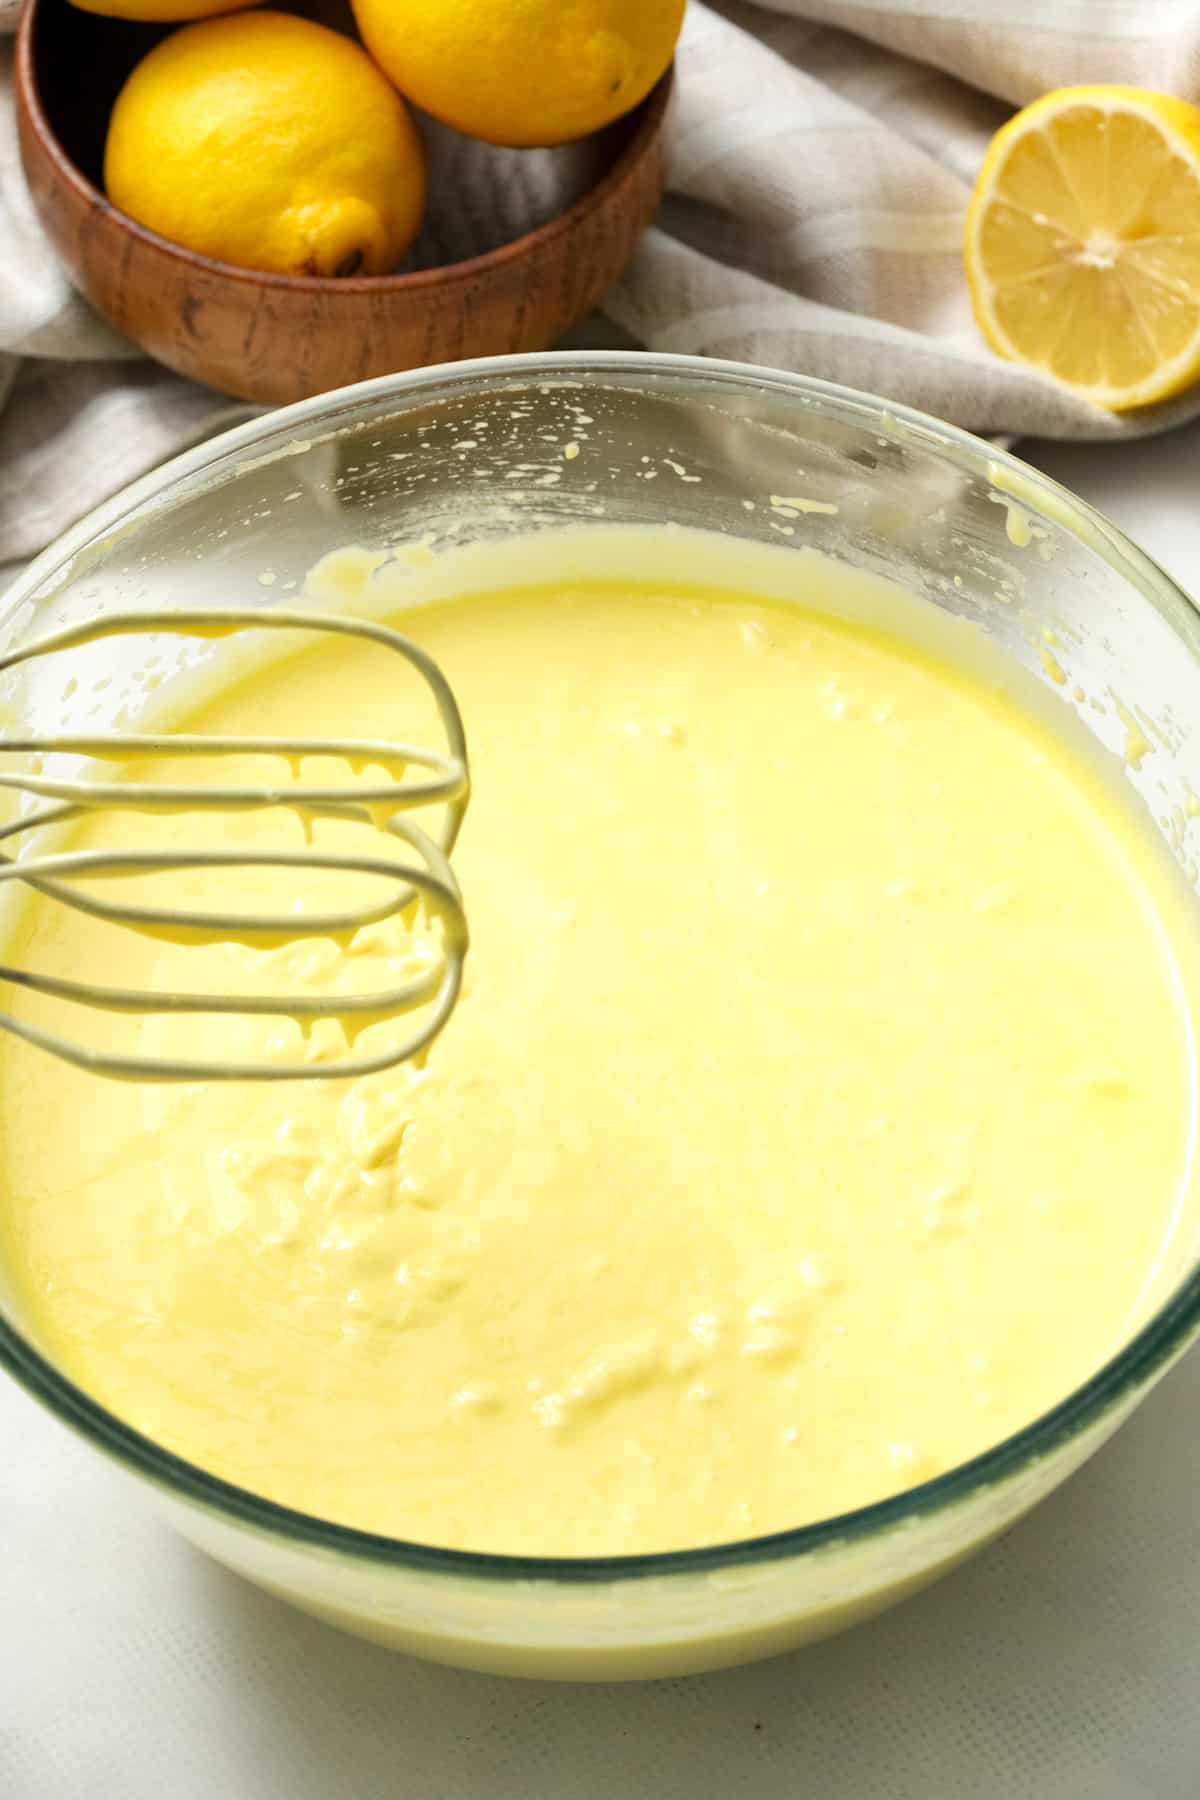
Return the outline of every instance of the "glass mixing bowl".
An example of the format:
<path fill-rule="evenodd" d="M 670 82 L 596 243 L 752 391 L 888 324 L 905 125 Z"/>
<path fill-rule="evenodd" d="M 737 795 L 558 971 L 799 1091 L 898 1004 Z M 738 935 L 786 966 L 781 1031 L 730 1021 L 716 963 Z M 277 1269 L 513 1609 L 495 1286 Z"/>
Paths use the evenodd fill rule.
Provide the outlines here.
<path fill-rule="evenodd" d="M 1110 524 L 1035 471 L 948 426 L 859 394 L 786 374 L 682 357 L 565 354 L 470 363 L 383 379 L 277 412 L 180 457 L 93 514 L 41 557 L 7 597 L 0 623 L 3 644 L 106 608 L 302 602 L 305 572 L 333 547 L 465 542 L 586 521 L 679 521 L 743 539 L 812 546 L 905 583 L 932 604 L 975 621 L 1126 764 L 1127 777 L 1190 880 L 1200 859 L 1200 621 L 1185 594 Z M 1009 1525 L 1096 1451 L 1200 1330 L 1196 1239 L 1182 1236 L 1145 1324 L 1104 1367 L 1051 1411 L 983 1455 L 895 1498 L 778 1535 L 680 1553 L 588 1560 L 470 1555 L 366 1534 L 283 1508 L 219 1480 L 147 1440 L 68 1381 L 42 1353 L 10 1294 L 0 1291 L 0 1359 L 44 1404 L 151 1494 L 186 1536 L 263 1587 L 358 1634 L 451 1664 L 547 1677 L 620 1679 L 714 1668 L 782 1650 L 864 1618 L 934 1578 Z M 5 718 L 20 729 L 60 717 L 61 690 L 26 680 L 4 691 Z"/>

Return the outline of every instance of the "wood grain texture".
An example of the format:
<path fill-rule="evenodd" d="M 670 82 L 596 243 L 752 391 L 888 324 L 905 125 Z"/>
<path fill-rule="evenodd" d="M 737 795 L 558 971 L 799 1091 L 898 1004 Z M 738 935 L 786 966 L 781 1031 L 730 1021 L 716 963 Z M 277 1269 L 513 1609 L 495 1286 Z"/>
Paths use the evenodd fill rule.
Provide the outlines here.
<path fill-rule="evenodd" d="M 162 34 L 159 27 L 142 28 L 80 12 L 62 0 L 27 0 L 18 37 L 16 64 L 17 121 L 23 167 L 39 217 L 75 284 L 106 319 L 160 362 L 192 379 L 250 401 L 280 405 L 379 374 L 451 360 L 546 348 L 588 312 L 622 271 L 661 198 L 666 178 L 666 130 L 672 71 L 618 128 L 610 128 L 611 159 L 595 184 L 577 203 L 545 225 L 486 254 L 444 267 L 391 276 L 347 279 L 276 276 L 237 268 L 175 246 L 114 209 L 99 187 L 99 151 L 111 101 L 133 62 Z"/>

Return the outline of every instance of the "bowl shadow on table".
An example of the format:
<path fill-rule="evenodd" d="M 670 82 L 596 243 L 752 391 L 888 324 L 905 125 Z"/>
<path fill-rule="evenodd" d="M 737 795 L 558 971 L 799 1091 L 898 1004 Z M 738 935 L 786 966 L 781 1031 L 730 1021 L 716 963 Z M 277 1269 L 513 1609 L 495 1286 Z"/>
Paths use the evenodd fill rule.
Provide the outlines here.
<path fill-rule="evenodd" d="M 900 1796 L 1112 1795 L 1181 1796 L 1177 1772 L 1195 1759 L 1195 1743 L 1174 1743 L 1200 1677 L 1196 1633 L 1175 1645 L 1164 1620 L 1181 1618 L 1179 1580 L 1200 1600 L 1200 1520 L 1185 1500 L 1200 1487 L 1200 1439 L 1192 1427 L 1200 1380 L 1200 1353 L 1173 1375 L 1099 1456 L 1023 1524 L 945 1581 L 876 1621 L 796 1653 L 726 1673 L 642 1684 L 572 1685 L 508 1680 L 436 1667 L 358 1642 L 296 1612 L 189 1552 L 194 1605 L 217 1616 L 229 1688 L 223 1724 L 266 1791 L 295 1800 L 398 1793 L 412 1800 L 446 1794 L 581 1800 L 613 1796 L 725 1800 L 730 1795 L 795 1797 L 798 1777 L 822 1800 L 900 1800 Z M 1146 1478 L 1171 1444 L 1170 1481 Z"/>

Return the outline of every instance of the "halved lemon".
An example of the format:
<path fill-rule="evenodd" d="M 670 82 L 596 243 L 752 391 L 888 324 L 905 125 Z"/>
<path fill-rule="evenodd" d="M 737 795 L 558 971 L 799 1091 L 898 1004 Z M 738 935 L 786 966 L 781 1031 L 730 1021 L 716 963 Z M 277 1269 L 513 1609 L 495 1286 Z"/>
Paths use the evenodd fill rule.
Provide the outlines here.
<path fill-rule="evenodd" d="M 997 133 L 987 152 L 968 210 L 965 247 L 966 270 L 977 319 L 991 346 L 1006 357 L 1043 369 L 1092 402 L 1113 410 L 1131 409 L 1176 394 L 1200 377 L 1200 107 L 1160 94 L 1115 84 L 1055 90 L 1022 110 Z"/>

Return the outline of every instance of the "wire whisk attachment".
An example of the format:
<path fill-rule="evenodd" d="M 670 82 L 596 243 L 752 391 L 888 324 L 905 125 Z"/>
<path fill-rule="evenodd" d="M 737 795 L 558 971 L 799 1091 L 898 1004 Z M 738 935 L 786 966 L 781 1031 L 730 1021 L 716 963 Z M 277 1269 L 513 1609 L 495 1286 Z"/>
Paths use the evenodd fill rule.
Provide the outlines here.
<path fill-rule="evenodd" d="M 0 1027 L 91 1073 L 143 1081 L 264 1081 L 359 1077 L 419 1056 L 445 1025 L 460 994 L 469 927 L 450 859 L 469 800 L 470 782 L 465 734 L 455 696 L 436 662 L 414 642 L 386 625 L 336 614 L 283 609 L 215 608 L 195 611 L 114 613 L 47 634 L 0 655 L 0 672 L 111 637 L 166 634 L 217 639 L 252 630 L 303 632 L 362 639 L 391 652 L 422 678 L 436 705 L 446 747 L 354 737 L 287 737 L 124 731 L 17 736 L 0 732 L 0 753 L 24 759 L 20 768 L 0 768 L 0 787 L 23 796 L 21 812 L 0 828 L 0 883 L 17 882 L 78 912 L 163 942 L 189 946 L 231 944 L 267 949 L 323 937 L 347 942 L 362 928 L 421 914 L 436 931 L 437 951 L 431 965 L 396 985 L 373 992 L 314 994 L 161 991 L 112 986 L 73 975 L 0 964 L 0 982 L 82 1009 L 128 1015 L 272 1015 L 297 1021 L 303 1034 L 318 1020 L 335 1019 L 345 1032 L 348 1054 L 326 1062 L 157 1057 L 90 1045 L 18 1013 L 0 1010 Z M 147 906 L 90 891 L 110 879 L 251 868 L 365 877 L 387 884 L 381 897 L 325 912 L 232 912 L 201 906 Z M 288 808 L 305 824 L 307 848 L 69 848 L 70 827 L 96 814 L 242 813 Z M 182 783 L 140 779 L 137 764 L 157 758 L 281 758 L 288 774 L 279 782 Z M 367 826 L 404 846 L 403 856 L 317 849 L 311 823 L 322 818 Z M 422 1012 L 414 1030 L 382 1047 L 356 1052 L 357 1038 L 368 1026 Z M 306 785 L 302 766 L 317 756 L 345 762 L 352 779 Z M 409 815 L 432 806 L 445 809 L 435 835 L 421 828 Z M 44 773 L 46 758 L 79 758 L 69 773 Z M 384 780 L 362 779 L 379 769 Z"/>

